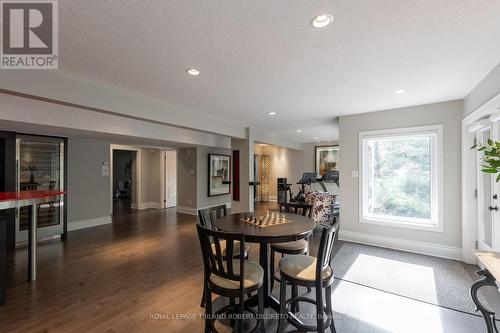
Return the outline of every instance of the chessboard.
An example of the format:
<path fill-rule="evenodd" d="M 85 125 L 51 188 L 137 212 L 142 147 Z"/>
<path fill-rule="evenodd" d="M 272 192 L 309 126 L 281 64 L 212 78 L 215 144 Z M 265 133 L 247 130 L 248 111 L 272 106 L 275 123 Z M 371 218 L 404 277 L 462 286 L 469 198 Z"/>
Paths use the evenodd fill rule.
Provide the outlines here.
<path fill-rule="evenodd" d="M 266 216 L 251 217 L 243 219 L 242 220 L 243 222 L 251 224 L 256 226 L 260 228 L 264 228 L 281 225 L 292 222 L 282 216 L 274 215 L 268 215 Z"/>

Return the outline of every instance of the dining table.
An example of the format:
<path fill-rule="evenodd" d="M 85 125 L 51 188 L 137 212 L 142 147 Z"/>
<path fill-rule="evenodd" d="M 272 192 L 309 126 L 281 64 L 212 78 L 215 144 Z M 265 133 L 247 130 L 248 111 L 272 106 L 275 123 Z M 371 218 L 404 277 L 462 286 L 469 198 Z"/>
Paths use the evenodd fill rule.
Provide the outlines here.
<path fill-rule="evenodd" d="M 0 192 L 0 211 L 19 207 L 30 206 L 32 207 L 31 219 L 28 230 L 29 235 L 28 240 L 28 281 L 35 281 L 37 276 L 37 209 L 38 205 L 55 201 L 64 195 L 66 191 L 58 190 L 34 190 L 32 191 Z M 6 229 L 7 220 L 0 218 L 0 305 L 6 304 L 6 237 L 7 227 Z"/>
<path fill-rule="evenodd" d="M 254 243 L 259 244 L 259 264 L 263 268 L 264 272 L 263 286 L 264 290 L 264 302 L 265 306 L 279 312 L 279 302 L 271 293 L 270 286 L 270 282 L 274 275 L 274 272 L 270 272 L 269 262 L 269 245 L 273 243 L 278 243 L 294 241 L 308 238 L 313 232 L 315 226 L 310 218 L 300 215 L 286 213 L 272 212 L 268 212 L 261 216 L 253 212 L 246 212 L 244 213 L 232 214 L 220 218 L 215 221 L 215 227 L 219 230 L 232 233 L 239 233 L 244 235 L 245 242 Z M 257 305 L 257 297 L 255 296 L 247 300 L 246 304 L 253 306 Z M 254 223 L 247 221 L 251 218 L 256 219 Z M 258 223 L 259 219 L 266 222 Z M 286 221 L 286 223 L 280 223 L 280 221 Z"/>

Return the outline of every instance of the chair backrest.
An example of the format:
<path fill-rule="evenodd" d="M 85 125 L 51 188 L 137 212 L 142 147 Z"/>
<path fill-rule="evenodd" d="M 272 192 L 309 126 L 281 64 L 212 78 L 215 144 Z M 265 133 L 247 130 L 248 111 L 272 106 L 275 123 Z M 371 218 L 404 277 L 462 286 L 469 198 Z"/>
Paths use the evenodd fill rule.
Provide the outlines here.
<path fill-rule="evenodd" d="M 226 205 L 219 205 L 221 206 L 216 206 L 198 210 L 199 221 L 202 226 L 206 228 L 212 229 L 216 230 L 214 223 L 216 220 L 222 217 L 227 215 L 227 210 Z"/>
<path fill-rule="evenodd" d="M 283 210 L 287 213 L 295 214 L 305 216 L 311 218 L 312 210 L 312 205 L 307 204 L 293 203 L 280 203 L 279 207 L 279 211 L 282 212 Z"/>
<path fill-rule="evenodd" d="M 318 277 L 322 276 L 322 272 L 329 266 L 332 258 L 333 248 L 334 243 L 336 238 L 336 234 L 338 231 L 339 224 L 337 221 L 334 225 L 328 226 L 324 226 L 322 233 L 318 251 L 317 260 L 316 272 L 316 276 Z"/>
<path fill-rule="evenodd" d="M 230 233 L 218 231 L 204 227 L 197 223 L 197 228 L 203 259 L 205 271 L 205 276 L 208 277 L 213 274 L 229 280 L 238 281 L 240 284 L 240 290 L 243 290 L 243 283 L 245 255 L 244 256 L 245 247 L 243 234 Z M 236 255 L 239 257 L 239 265 L 239 269 L 235 273 L 233 262 L 233 260 L 225 260 L 225 258 L 232 258 Z M 234 251 L 236 242 L 239 242 L 239 252 L 241 253 L 235 254 Z M 222 241 L 225 242 L 224 247 L 220 246 Z M 225 253 L 223 251 L 225 247 Z"/>

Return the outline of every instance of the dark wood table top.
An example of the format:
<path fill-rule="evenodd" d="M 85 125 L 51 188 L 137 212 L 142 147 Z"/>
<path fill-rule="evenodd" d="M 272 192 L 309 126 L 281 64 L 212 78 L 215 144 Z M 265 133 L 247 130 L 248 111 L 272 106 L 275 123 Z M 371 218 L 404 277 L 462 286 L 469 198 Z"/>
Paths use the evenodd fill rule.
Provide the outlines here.
<path fill-rule="evenodd" d="M 290 214 L 286 213 L 286 219 L 290 220 L 291 222 L 279 225 L 267 227 L 264 228 L 242 221 L 245 218 L 246 214 L 256 214 L 254 213 L 243 213 L 239 214 L 234 214 L 223 217 L 215 221 L 215 226 L 220 230 L 233 233 L 241 233 L 245 235 L 245 240 L 254 243 L 275 243 L 292 241 L 306 238 L 311 235 L 314 228 L 314 224 L 311 219 L 300 215 Z"/>

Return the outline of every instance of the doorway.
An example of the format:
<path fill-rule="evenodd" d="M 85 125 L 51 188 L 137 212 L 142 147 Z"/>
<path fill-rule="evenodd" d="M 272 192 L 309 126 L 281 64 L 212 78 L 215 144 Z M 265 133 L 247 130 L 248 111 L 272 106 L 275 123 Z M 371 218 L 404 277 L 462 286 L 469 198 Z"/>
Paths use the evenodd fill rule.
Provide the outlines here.
<path fill-rule="evenodd" d="M 162 171 L 161 175 L 162 191 L 161 190 L 162 198 L 163 208 L 169 208 L 177 206 L 177 154 L 176 150 L 167 150 L 162 153 L 163 155 Z"/>
<path fill-rule="evenodd" d="M 111 201 L 111 213 L 113 216 L 124 215 L 132 213 L 139 207 L 140 197 L 140 178 L 137 176 L 140 175 L 140 162 L 141 156 L 139 148 L 124 146 L 112 145 L 110 155 L 111 164 L 110 169 L 110 174 L 111 178 L 110 187 L 112 200 Z"/>
<path fill-rule="evenodd" d="M 500 248 L 500 231 L 497 226 L 500 221 L 500 217 L 498 213 L 498 209 L 499 203 L 498 196 L 500 192 L 499 184 L 496 180 L 496 174 L 484 173 L 481 166 L 484 158 L 484 153 L 478 150 L 476 154 L 477 192 L 477 209 L 478 215 L 477 238 L 477 248 L 482 251 L 498 251 Z M 490 121 L 487 125 L 476 132 L 476 140 L 480 145 L 484 145 L 489 140 L 500 141 L 500 130 L 498 121 Z"/>
<path fill-rule="evenodd" d="M 475 250 L 500 252 L 500 229 L 499 225 L 500 219 L 500 182 L 496 182 L 496 174 L 482 172 L 484 155 L 483 151 L 478 151 L 479 146 L 471 150 L 472 146 L 487 144 L 488 140 L 500 141 L 500 94 L 492 99 L 462 120 L 462 242 L 463 260 L 468 263 L 476 263 Z"/>

